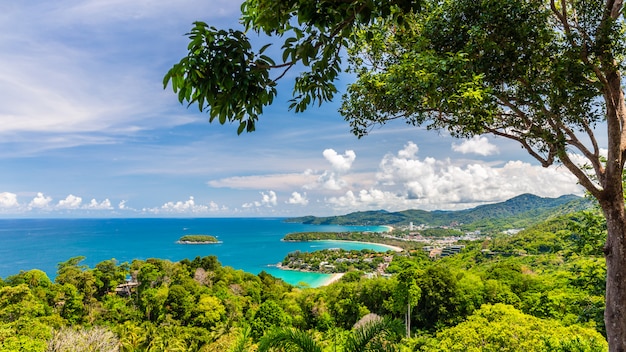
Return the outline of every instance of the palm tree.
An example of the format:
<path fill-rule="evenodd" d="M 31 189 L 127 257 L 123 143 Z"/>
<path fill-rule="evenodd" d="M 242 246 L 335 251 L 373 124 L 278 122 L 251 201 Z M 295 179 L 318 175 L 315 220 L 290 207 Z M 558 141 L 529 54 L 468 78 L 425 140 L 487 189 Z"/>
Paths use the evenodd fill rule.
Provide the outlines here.
<path fill-rule="evenodd" d="M 397 320 L 386 319 L 374 314 L 368 314 L 361 319 L 355 325 L 351 333 L 346 340 L 344 347 L 344 352 L 362 352 L 369 351 L 392 352 L 397 350 L 391 341 L 394 337 L 402 328 L 401 324 Z"/>
<path fill-rule="evenodd" d="M 231 352 L 245 352 L 251 335 L 251 328 L 248 326 L 243 326 L 241 329 L 240 335 L 239 336 L 235 342 L 233 346 L 231 346 L 230 351 Z"/>
<path fill-rule="evenodd" d="M 277 328 L 264 335 L 259 344 L 258 348 L 258 352 L 264 352 L 269 351 L 273 348 L 279 348 L 286 352 L 322 352 L 321 346 L 313 339 L 311 335 L 304 331 L 291 328 Z"/>
<path fill-rule="evenodd" d="M 395 336 L 397 332 L 402 327 L 395 321 L 377 316 L 370 317 L 365 321 L 361 321 L 357 323 L 345 343 L 343 350 L 345 352 L 355 352 L 376 351 L 391 352 L 396 350 L 394 345 L 389 338 Z M 314 340 L 310 334 L 304 331 L 291 328 L 279 328 L 269 332 L 261 338 L 258 348 L 258 352 L 267 352 L 274 348 L 280 349 L 285 352 L 322 352 L 322 349 L 318 342 Z"/>

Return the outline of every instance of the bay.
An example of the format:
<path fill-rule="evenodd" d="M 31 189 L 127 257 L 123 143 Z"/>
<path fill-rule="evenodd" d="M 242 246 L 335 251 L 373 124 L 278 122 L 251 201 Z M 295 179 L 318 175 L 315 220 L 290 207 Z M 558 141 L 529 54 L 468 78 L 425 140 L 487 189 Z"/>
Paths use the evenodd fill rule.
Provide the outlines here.
<path fill-rule="evenodd" d="M 355 231 L 385 231 L 384 227 L 375 226 L 371 227 L 324 225 L 311 225 L 288 223 L 278 218 L 143 218 L 139 219 L 0 219 L 0 278 L 16 274 L 23 270 L 39 269 L 45 271 L 54 280 L 58 264 L 78 255 L 86 257 L 82 263 L 91 267 L 104 260 L 115 259 L 120 263 L 140 259 L 157 258 L 177 261 L 187 258 L 191 260 L 197 256 L 215 255 L 223 265 L 256 274 L 263 270 L 292 284 L 304 283 L 312 287 L 322 285 L 330 275 L 280 270 L 274 266 L 291 251 L 311 251 L 329 248 L 388 250 L 383 246 L 364 243 L 330 241 L 310 242 L 284 242 L 280 240 L 288 233 L 313 231 L 328 232 Z M 187 234 L 208 234 L 218 238 L 221 243 L 205 245 L 187 245 L 175 243 L 181 236 Z"/>

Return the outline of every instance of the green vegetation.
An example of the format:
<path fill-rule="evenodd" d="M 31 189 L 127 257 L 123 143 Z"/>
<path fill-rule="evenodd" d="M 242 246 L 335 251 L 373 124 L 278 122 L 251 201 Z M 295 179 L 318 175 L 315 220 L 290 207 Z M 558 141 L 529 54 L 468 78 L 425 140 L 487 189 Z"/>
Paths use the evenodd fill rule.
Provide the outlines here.
<path fill-rule="evenodd" d="M 164 88 L 170 83 L 179 100 L 209 112 L 211 121 L 238 123 L 237 133 L 254 131 L 256 122 L 278 94 L 277 83 L 292 68 L 297 66 L 302 70 L 293 82 L 291 108 L 300 113 L 311 105 L 331 101 L 338 92 L 335 82 L 345 68 L 356 78 L 343 96 L 340 112 L 356 136 L 363 137 L 375 127 L 400 119 L 410 125 L 443 131 L 457 137 L 466 138 L 488 134 L 515 142 L 542 166 L 563 165 L 598 203 L 607 222 L 607 245 L 604 250 L 607 269 L 607 315 L 608 339 L 613 351 L 626 350 L 626 253 L 626 219 L 624 177 L 626 158 L 626 107 L 624 83 L 621 72 L 626 66 L 624 1 L 465 0 L 373 1 L 247 0 L 241 5 L 241 20 L 245 30 L 221 30 L 196 21 L 189 34 L 188 53 L 165 74 Z M 245 34 L 250 32 L 269 36 L 283 42 L 279 50 L 265 53 L 271 43 L 256 49 Z M 342 67 L 342 59 L 347 55 L 348 67 Z"/>
<path fill-rule="evenodd" d="M 356 212 L 341 216 L 325 217 L 315 217 L 311 216 L 287 219 L 286 222 L 294 222 L 310 224 L 358 225 L 363 226 L 385 224 L 397 227 L 406 227 L 412 222 L 415 226 L 423 224 L 433 227 L 452 226 L 463 232 L 480 230 L 484 233 L 496 233 L 510 229 L 525 228 L 539 223 L 552 217 L 590 208 L 592 203 L 586 199 L 574 196 L 564 196 L 557 198 L 543 198 L 528 194 L 524 194 L 500 203 L 479 206 L 471 209 L 456 211 L 438 211 L 408 210 L 397 212 L 378 211 Z"/>
<path fill-rule="evenodd" d="M 348 232 L 309 232 L 289 233 L 283 237 L 283 241 L 322 241 L 326 240 L 351 241 L 355 241 L 375 243 L 394 246 L 406 249 L 420 248 L 423 245 L 413 242 L 408 242 L 401 239 L 390 237 L 380 233 L 372 232 L 350 231 Z"/>
<path fill-rule="evenodd" d="M 307 252 L 296 251 L 288 254 L 281 263 L 281 268 L 288 269 L 326 273 L 345 273 L 350 271 L 373 272 L 380 271 L 382 274 L 386 268 L 386 258 L 390 262 L 394 254 L 377 252 L 369 249 L 356 250 L 330 249 L 319 250 L 321 251 Z"/>
<path fill-rule="evenodd" d="M 308 256 L 320 262 L 344 258 L 350 273 L 331 285 L 317 288 L 294 287 L 263 272 L 256 275 L 222 266 L 214 255 L 176 262 L 158 259 L 136 260 L 131 263 L 119 263 L 112 259 L 98 263 L 93 269 L 82 265 L 83 256 L 60 263 L 54 282 L 39 270 L 24 271 L 0 280 L 0 351 L 64 351 L 70 346 L 98 349 L 120 346 L 120 351 L 256 351 L 281 347 L 312 351 L 466 351 L 494 350 L 515 351 L 523 347 L 529 351 L 607 351 L 606 331 L 603 319 L 606 269 L 601 252 L 605 226 L 596 212 L 582 212 L 559 217 L 513 235 L 501 235 L 489 240 L 465 241 L 466 248 L 457 255 L 432 260 L 421 250 L 380 253 L 372 251 L 326 251 L 290 254 L 294 260 Z M 388 277 L 362 278 L 360 272 L 379 269 L 383 263 Z"/>
<path fill-rule="evenodd" d="M 359 241 L 381 243 L 386 240 L 381 234 L 370 232 L 351 231 L 349 232 L 306 232 L 292 233 L 288 234 L 283 237 L 283 241 L 306 241 L 329 240 Z"/>
<path fill-rule="evenodd" d="M 178 243 L 187 244 L 191 243 L 192 244 L 202 244 L 217 243 L 219 242 L 217 238 L 213 236 L 209 235 L 205 235 L 196 234 L 192 235 L 185 235 L 179 238 Z"/>

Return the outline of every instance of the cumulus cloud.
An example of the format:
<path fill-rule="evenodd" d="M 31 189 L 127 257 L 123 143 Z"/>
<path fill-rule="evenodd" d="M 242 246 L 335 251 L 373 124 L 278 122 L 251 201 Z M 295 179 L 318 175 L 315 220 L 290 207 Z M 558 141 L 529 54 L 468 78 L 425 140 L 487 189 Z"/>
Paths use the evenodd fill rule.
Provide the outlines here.
<path fill-rule="evenodd" d="M 52 202 L 52 198 L 47 196 L 44 196 L 44 194 L 40 192 L 38 192 L 35 198 L 33 198 L 29 204 L 30 209 L 31 208 L 40 208 L 38 209 L 48 208 L 51 202 Z"/>
<path fill-rule="evenodd" d="M 352 164 L 356 158 L 356 154 L 353 150 L 349 150 L 345 151 L 344 155 L 338 154 L 335 150 L 331 149 L 325 149 L 323 153 L 324 158 L 331 163 L 333 169 L 339 172 L 346 172 L 351 168 Z"/>
<path fill-rule="evenodd" d="M 88 209 L 101 210 L 108 210 L 113 209 L 113 208 L 109 199 L 106 199 L 99 203 L 98 203 L 96 199 L 92 199 L 89 204 L 84 207 Z"/>
<path fill-rule="evenodd" d="M 338 210 L 344 211 L 349 210 L 379 209 L 400 210 L 410 208 L 433 209 L 461 209 L 492 202 L 502 201 L 524 193 L 530 193 L 546 197 L 556 197 L 567 193 L 580 194 L 581 188 L 574 177 L 565 168 L 557 166 L 546 168 L 520 161 L 510 161 L 501 166 L 497 166 L 474 162 L 458 165 L 447 159 L 441 160 L 431 157 L 419 158 L 417 154 L 419 149 L 416 144 L 410 142 L 395 154 L 387 154 L 380 163 L 377 178 L 378 183 L 367 189 L 352 189 L 341 194 L 326 198 L 326 202 Z"/>
<path fill-rule="evenodd" d="M 367 208 L 370 209 L 388 209 L 397 210 L 398 203 L 405 203 L 402 198 L 392 192 L 388 192 L 371 188 L 370 190 L 361 190 L 355 193 L 352 191 L 347 191 L 344 195 L 336 197 L 331 197 L 327 199 L 328 203 L 340 209 L 348 208 L 361 209 Z"/>
<path fill-rule="evenodd" d="M 17 200 L 17 195 L 14 193 L 7 192 L 3 192 L 1 193 L 0 194 L 0 208 L 16 208 L 20 205 L 19 204 Z"/>
<path fill-rule="evenodd" d="M 307 185 L 304 187 L 310 189 L 315 188 L 319 189 L 320 188 L 328 190 L 340 190 L 348 185 L 344 180 L 343 180 L 341 176 L 331 171 L 326 171 L 320 175 L 317 179 L 316 183 Z"/>
<path fill-rule="evenodd" d="M 484 156 L 492 155 L 498 153 L 498 149 L 496 145 L 491 144 L 487 138 L 483 136 L 475 136 L 471 139 L 467 140 L 459 144 L 453 144 L 452 147 L 453 150 L 464 154 L 476 154 Z"/>
<path fill-rule="evenodd" d="M 57 205 L 57 208 L 64 209 L 79 209 L 82 203 L 82 198 L 71 194 L 64 199 L 59 201 Z"/>
<path fill-rule="evenodd" d="M 287 202 L 287 204 L 303 205 L 303 206 L 308 204 L 310 202 L 308 201 L 306 191 L 303 195 L 298 192 L 293 192 Z"/>
<path fill-rule="evenodd" d="M 262 198 L 260 201 L 256 201 L 251 203 L 245 203 L 241 206 L 244 208 L 261 207 L 272 207 L 277 205 L 277 196 L 275 192 L 270 190 L 268 193 L 262 192 L 260 192 Z"/>
<path fill-rule="evenodd" d="M 356 158 L 356 153 L 352 150 L 348 150 L 342 155 L 338 154 L 334 149 L 327 149 L 323 151 L 323 155 L 326 160 L 330 162 L 332 170 L 326 170 L 322 172 L 315 172 L 311 170 L 307 170 L 307 174 L 316 176 L 315 182 L 310 182 L 301 186 L 305 189 L 314 190 L 322 190 L 335 191 L 345 189 L 349 184 L 346 180 L 346 174 L 351 168 L 353 163 Z"/>
<path fill-rule="evenodd" d="M 175 202 L 171 201 L 166 203 L 159 208 L 144 208 L 143 211 L 157 214 L 162 213 L 173 213 L 182 214 L 187 213 L 191 214 L 206 213 L 214 212 L 222 210 L 225 210 L 225 208 L 220 206 L 216 203 L 212 201 L 207 205 L 203 204 L 197 204 L 194 197 L 190 196 L 188 200 L 184 201 L 177 201 Z"/>

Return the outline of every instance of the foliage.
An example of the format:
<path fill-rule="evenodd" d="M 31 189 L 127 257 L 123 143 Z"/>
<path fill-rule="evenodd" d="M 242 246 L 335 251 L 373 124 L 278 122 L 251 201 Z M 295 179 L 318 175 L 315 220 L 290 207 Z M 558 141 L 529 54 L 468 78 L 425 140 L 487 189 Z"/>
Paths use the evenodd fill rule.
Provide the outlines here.
<path fill-rule="evenodd" d="M 341 249 L 325 249 L 320 251 L 308 252 L 303 252 L 297 251 L 289 253 L 282 262 L 281 267 L 298 270 L 311 271 L 326 273 L 342 273 L 356 271 L 374 272 L 379 268 L 386 258 L 390 258 L 389 254 L 385 253 L 377 252 L 367 249 L 346 251 Z"/>
<path fill-rule="evenodd" d="M 553 321 L 544 320 L 525 314 L 510 306 L 501 304 L 483 306 L 465 321 L 452 328 L 446 329 L 438 334 L 436 339 L 422 350 L 435 351 L 572 351 L 604 351 L 608 348 L 606 342 L 602 336 L 592 329 L 576 325 L 568 326 L 563 326 Z"/>
<path fill-rule="evenodd" d="M 513 350 L 520 345 L 519 336 L 527 336 L 532 349 L 599 351 L 607 350 L 602 335 L 606 333 L 603 319 L 606 266 L 601 257 L 589 254 L 585 240 L 594 241 L 594 237 L 576 237 L 568 230 L 574 222 L 583 228 L 590 224 L 582 214 L 571 214 L 528 229 L 516 235 L 468 244 L 462 254 L 431 261 L 421 251 L 393 253 L 393 276 L 367 279 L 359 275 L 320 288 L 300 288 L 291 286 L 265 272 L 254 275 L 223 266 L 212 256 L 174 262 L 159 259 L 135 260 L 130 265 L 110 260 L 97 264 L 93 269 L 80 265 L 82 257 L 75 257 L 60 265 L 61 274 L 52 283 L 42 271 L 34 270 L 8 277 L 0 289 L 0 349 L 8 351 L 43 351 L 52 346 L 62 351 L 68 340 L 75 346 L 85 343 L 118 344 L 120 351 L 176 350 L 183 351 L 238 351 L 279 345 L 267 342 L 282 334 L 284 341 L 302 338 L 324 350 L 341 347 L 345 350 L 454 350 L 464 346 L 471 348 L 483 340 L 485 349 Z M 133 285 L 129 296 L 115 293 L 116 286 L 127 272 Z M 535 250 L 550 241 L 559 242 L 548 251 Z M 410 337 L 401 340 L 402 320 Z M 504 249 L 526 254 L 505 256 Z M 88 280 L 80 282 L 74 276 Z"/>
<path fill-rule="evenodd" d="M 258 351 L 261 352 L 268 351 L 273 348 L 277 348 L 283 351 L 290 351 L 297 352 L 295 351 L 308 352 L 322 352 L 322 348 L 318 344 L 310 335 L 303 331 L 291 329 L 278 329 L 269 332 L 260 342 Z"/>
<path fill-rule="evenodd" d="M 385 224 L 397 226 L 402 225 L 407 226 L 412 221 L 415 225 L 424 224 L 431 226 L 447 226 L 454 223 L 460 224 L 459 227 L 467 231 L 479 230 L 493 232 L 498 232 L 506 229 L 527 227 L 545 220 L 551 217 L 584 209 L 590 207 L 590 203 L 586 199 L 574 196 L 564 196 L 557 198 L 543 198 L 528 194 L 524 194 L 500 203 L 483 205 L 470 209 L 455 211 L 440 211 L 408 210 L 397 212 L 375 211 L 368 211 L 351 213 L 346 215 L 329 217 L 312 217 L 290 218 L 285 221 L 315 224 L 361 225 L 360 226 Z"/>
<path fill-rule="evenodd" d="M 298 112 L 313 104 L 331 100 L 337 91 L 334 83 L 341 70 L 341 57 L 347 47 L 349 70 L 357 76 L 344 96 L 340 111 L 358 137 L 364 136 L 375 126 L 399 119 L 410 125 L 445 131 L 456 137 L 469 137 L 488 133 L 515 141 L 545 168 L 560 162 L 598 202 L 607 221 L 607 243 L 604 249 L 607 262 L 607 333 L 613 349 L 623 350 L 626 339 L 626 319 L 623 308 L 626 297 L 626 255 L 622 247 L 626 239 L 626 212 L 624 206 L 623 172 L 626 161 L 626 104 L 621 71 L 625 68 L 626 36 L 622 1 L 467 0 L 377 1 L 330 1 L 293 0 L 278 3 L 271 0 L 248 0 L 243 3 L 241 20 L 247 30 L 283 38 L 282 64 L 263 54 L 268 45 L 255 54 L 242 31 L 220 31 L 198 22 L 190 34 L 189 53 L 165 75 L 164 86 L 170 82 L 180 101 L 210 109 L 211 120 L 239 122 L 238 132 L 253 131 L 256 120 L 276 94 L 276 82 L 294 65 L 301 63 L 305 68 L 294 82 L 294 98 L 290 106 Z M 605 124 L 606 138 L 597 136 L 596 125 Z M 269 78 L 271 70 L 282 70 L 275 79 Z M 601 148 L 600 141 L 606 142 L 606 157 Z"/>
<path fill-rule="evenodd" d="M 93 351 L 112 352 L 119 350 L 119 342 L 117 336 L 107 329 L 99 327 L 89 329 L 74 330 L 70 328 L 64 328 L 54 332 L 46 351 L 51 352 Z"/>
<path fill-rule="evenodd" d="M 213 236 L 209 235 L 203 235 L 197 234 L 199 235 L 185 235 L 179 238 L 178 242 L 181 243 L 215 243 L 219 242 L 217 238 Z"/>

